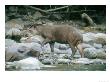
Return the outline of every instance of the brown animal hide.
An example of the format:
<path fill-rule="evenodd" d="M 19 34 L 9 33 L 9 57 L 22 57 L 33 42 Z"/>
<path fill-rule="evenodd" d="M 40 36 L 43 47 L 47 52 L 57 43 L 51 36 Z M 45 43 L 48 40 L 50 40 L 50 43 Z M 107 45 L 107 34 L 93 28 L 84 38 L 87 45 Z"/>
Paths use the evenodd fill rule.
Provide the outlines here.
<path fill-rule="evenodd" d="M 36 34 L 40 35 L 44 38 L 46 39 L 43 41 L 43 45 L 47 44 L 48 42 L 50 44 L 51 50 L 53 53 L 54 51 L 54 43 L 56 42 L 63 43 L 67 44 L 67 42 L 70 46 L 72 50 L 73 55 L 72 55 L 73 57 L 76 51 L 76 49 L 78 49 L 81 55 L 81 57 L 84 57 L 82 46 L 83 41 L 83 37 L 79 31 L 75 28 L 71 26 L 67 25 L 44 25 L 36 26 L 38 25 L 33 25 L 33 27 L 30 28 L 30 29 L 32 32 L 31 28 L 32 30 L 34 26 L 34 29 L 34 34 L 36 29 Z"/>

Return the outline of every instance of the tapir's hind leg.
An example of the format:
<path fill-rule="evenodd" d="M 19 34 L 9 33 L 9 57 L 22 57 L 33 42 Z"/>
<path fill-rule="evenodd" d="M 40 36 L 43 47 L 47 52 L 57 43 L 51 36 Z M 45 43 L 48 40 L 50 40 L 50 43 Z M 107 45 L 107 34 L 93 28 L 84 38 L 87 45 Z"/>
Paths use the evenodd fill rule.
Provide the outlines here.
<path fill-rule="evenodd" d="M 76 47 L 78 50 L 82 58 L 84 57 L 84 53 L 82 45 L 82 43 L 79 43 Z"/>
<path fill-rule="evenodd" d="M 71 48 L 72 52 L 72 58 L 73 58 L 76 52 L 76 48 L 75 47 L 73 44 L 69 44 Z"/>

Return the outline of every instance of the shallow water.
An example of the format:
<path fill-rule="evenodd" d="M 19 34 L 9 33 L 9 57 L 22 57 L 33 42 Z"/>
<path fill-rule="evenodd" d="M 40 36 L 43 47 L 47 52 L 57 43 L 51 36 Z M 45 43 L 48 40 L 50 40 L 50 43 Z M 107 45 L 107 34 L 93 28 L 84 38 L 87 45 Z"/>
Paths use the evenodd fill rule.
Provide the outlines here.
<path fill-rule="evenodd" d="M 88 65 L 80 64 L 74 64 L 70 65 L 64 64 L 60 64 L 56 65 L 53 65 L 57 67 L 46 67 L 39 70 L 23 70 L 26 71 L 106 71 L 106 64 L 92 64 Z M 12 69 L 6 69 L 6 71 L 21 71 L 19 70 L 15 70 L 14 68 Z"/>
<path fill-rule="evenodd" d="M 63 65 L 65 64 L 62 64 L 58 65 L 56 67 L 52 68 L 44 68 L 41 70 L 54 71 L 106 71 L 106 64 L 92 64 L 88 65 L 80 64 L 66 65 L 67 64 Z"/>

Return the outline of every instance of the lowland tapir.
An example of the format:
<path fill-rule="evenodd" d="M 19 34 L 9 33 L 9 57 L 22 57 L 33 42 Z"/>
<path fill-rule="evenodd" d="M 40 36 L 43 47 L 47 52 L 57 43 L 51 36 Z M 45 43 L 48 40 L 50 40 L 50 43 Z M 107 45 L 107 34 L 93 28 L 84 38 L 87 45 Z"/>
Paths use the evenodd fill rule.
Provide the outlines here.
<path fill-rule="evenodd" d="M 36 26 L 38 25 L 33 25 L 28 29 L 32 31 L 33 29 L 34 34 L 36 34 L 40 35 L 45 39 L 42 44 L 43 45 L 47 44 L 48 42 L 50 44 L 51 52 L 54 52 L 54 43 L 57 42 L 67 44 L 68 43 L 71 48 L 72 52 L 72 57 L 73 57 L 76 51 L 77 48 L 80 54 L 82 58 L 83 56 L 84 58 L 83 47 L 82 49 L 83 38 L 82 34 L 75 28 L 71 26 L 67 25 L 42 25 Z"/>

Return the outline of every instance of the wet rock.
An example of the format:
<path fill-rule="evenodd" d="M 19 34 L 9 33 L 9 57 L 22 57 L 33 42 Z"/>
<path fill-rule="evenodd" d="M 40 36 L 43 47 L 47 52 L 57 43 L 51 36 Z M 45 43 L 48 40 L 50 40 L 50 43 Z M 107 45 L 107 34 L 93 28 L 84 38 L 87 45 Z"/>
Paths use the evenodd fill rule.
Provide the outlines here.
<path fill-rule="evenodd" d="M 61 59 L 57 59 L 57 63 L 60 64 L 69 64 L 67 65 L 71 64 L 71 60 L 69 59 L 65 59 L 59 58 Z"/>
<path fill-rule="evenodd" d="M 106 64 L 106 60 L 98 59 L 93 59 L 90 61 L 94 64 Z"/>
<path fill-rule="evenodd" d="M 43 64 L 51 64 L 51 65 L 55 64 L 55 60 L 51 58 L 52 59 L 48 58 L 46 58 L 41 61 Z"/>
<path fill-rule="evenodd" d="M 87 64 L 85 65 L 92 64 L 105 64 L 107 62 L 105 60 L 99 59 L 94 59 L 82 58 L 78 58 L 80 59 L 75 59 L 71 61 L 72 63 L 79 64 Z"/>
<path fill-rule="evenodd" d="M 72 60 L 72 63 L 79 64 L 91 64 L 92 62 L 87 58 L 80 58 L 78 59 Z"/>
<path fill-rule="evenodd" d="M 71 54 L 58 54 L 58 58 L 63 59 L 63 58 L 68 59 L 71 57 Z"/>

